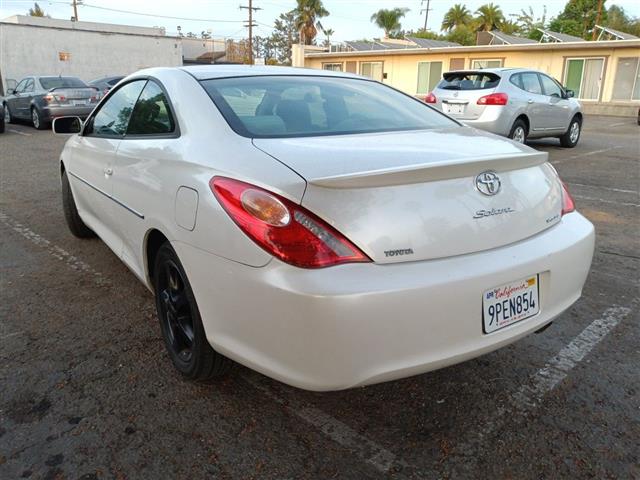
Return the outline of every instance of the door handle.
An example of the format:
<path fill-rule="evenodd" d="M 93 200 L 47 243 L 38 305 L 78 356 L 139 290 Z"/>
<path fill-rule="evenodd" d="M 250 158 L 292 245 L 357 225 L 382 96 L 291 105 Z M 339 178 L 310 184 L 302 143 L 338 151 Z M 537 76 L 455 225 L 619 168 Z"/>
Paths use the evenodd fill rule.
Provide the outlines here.
<path fill-rule="evenodd" d="M 112 168 L 108 167 L 103 170 L 103 171 L 106 176 L 110 176 L 114 173 L 113 172 Z"/>

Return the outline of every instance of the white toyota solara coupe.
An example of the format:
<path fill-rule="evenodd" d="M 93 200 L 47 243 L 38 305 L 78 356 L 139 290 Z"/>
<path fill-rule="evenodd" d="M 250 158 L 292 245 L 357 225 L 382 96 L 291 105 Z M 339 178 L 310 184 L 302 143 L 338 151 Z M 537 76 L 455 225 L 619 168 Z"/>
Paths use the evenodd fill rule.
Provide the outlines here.
<path fill-rule="evenodd" d="M 460 124 L 422 102 L 375 81 L 342 73 L 279 67 L 205 66 L 143 70 L 124 79 L 104 98 L 84 123 L 69 117 L 55 120 L 55 133 L 72 134 L 59 158 L 64 212 L 71 232 L 81 238 L 97 234 L 155 295 L 162 334 L 174 366 L 188 379 L 207 380 L 226 372 L 234 360 L 287 384 L 311 390 L 336 390 L 395 379 L 433 370 L 487 353 L 545 327 L 580 297 L 594 250 L 594 226 L 575 210 L 573 201 L 544 152 Z"/>

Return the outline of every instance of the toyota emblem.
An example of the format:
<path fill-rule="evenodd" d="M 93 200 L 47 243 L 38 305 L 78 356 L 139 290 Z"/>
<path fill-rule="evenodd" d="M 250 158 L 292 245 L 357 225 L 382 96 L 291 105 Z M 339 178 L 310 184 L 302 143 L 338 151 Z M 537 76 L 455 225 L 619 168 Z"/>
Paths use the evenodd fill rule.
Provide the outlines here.
<path fill-rule="evenodd" d="M 490 196 L 496 195 L 500 191 L 501 187 L 501 183 L 500 179 L 496 173 L 492 171 L 486 171 L 481 173 L 477 176 L 475 181 L 477 190 L 485 195 Z"/>

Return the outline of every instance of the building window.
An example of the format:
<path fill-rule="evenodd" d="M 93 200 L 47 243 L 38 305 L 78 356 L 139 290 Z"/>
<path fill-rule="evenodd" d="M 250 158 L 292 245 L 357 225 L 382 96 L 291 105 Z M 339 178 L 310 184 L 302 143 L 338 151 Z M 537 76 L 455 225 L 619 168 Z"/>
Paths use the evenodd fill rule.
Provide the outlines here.
<path fill-rule="evenodd" d="M 503 59 L 471 59 L 471 68 L 474 69 L 499 68 L 503 66 Z"/>
<path fill-rule="evenodd" d="M 418 62 L 417 94 L 426 94 L 432 91 L 441 79 L 442 73 L 442 62 Z"/>
<path fill-rule="evenodd" d="M 576 98 L 587 100 L 599 100 L 604 72 L 604 58 L 567 58 L 565 66 L 564 84 L 566 88 L 573 91 Z"/>
<path fill-rule="evenodd" d="M 377 81 L 382 81 L 383 77 L 383 62 L 360 62 L 360 75 L 370 78 Z"/>
<path fill-rule="evenodd" d="M 322 66 L 323 70 L 336 71 L 342 71 L 343 65 L 342 63 L 323 63 Z"/>
<path fill-rule="evenodd" d="M 625 101 L 634 100 L 640 100 L 640 57 L 630 57 L 626 58 L 619 58 L 617 68 L 612 97 L 612 100 L 621 100 Z"/>

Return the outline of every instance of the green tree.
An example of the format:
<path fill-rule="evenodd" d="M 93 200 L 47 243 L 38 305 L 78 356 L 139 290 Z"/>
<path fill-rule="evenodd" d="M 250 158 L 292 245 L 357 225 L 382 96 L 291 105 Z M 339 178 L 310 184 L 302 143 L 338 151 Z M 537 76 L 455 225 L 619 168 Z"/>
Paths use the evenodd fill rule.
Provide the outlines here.
<path fill-rule="evenodd" d="M 476 11 L 476 31 L 489 31 L 499 29 L 504 22 L 505 18 L 503 13 L 499 6 L 494 5 L 495 4 L 491 3 L 480 6 Z"/>
<path fill-rule="evenodd" d="M 46 14 L 44 10 L 40 7 L 38 3 L 34 3 L 34 7 L 29 9 L 28 15 L 34 17 L 50 17 L 50 16 Z"/>
<path fill-rule="evenodd" d="M 462 45 L 468 46 L 475 45 L 476 41 L 476 33 L 470 26 L 466 25 L 462 25 L 457 27 L 451 31 L 447 34 L 445 39 L 448 41 L 458 43 Z"/>
<path fill-rule="evenodd" d="M 401 20 L 409 10 L 408 8 L 395 8 L 393 9 L 381 9 L 371 16 L 371 21 L 376 24 L 379 28 L 383 29 L 385 33 L 385 38 L 389 38 L 392 34 L 401 30 Z"/>
<path fill-rule="evenodd" d="M 636 17 L 632 17 L 627 14 L 623 8 L 616 5 L 613 5 L 607 9 L 607 20 L 603 23 L 607 26 L 613 29 L 628 33 L 633 35 L 640 36 L 640 19 Z"/>
<path fill-rule="evenodd" d="M 272 33 L 268 40 L 268 47 L 273 53 L 269 56 L 275 59 L 280 64 L 287 65 L 291 65 L 291 57 L 292 45 L 299 42 L 299 31 L 296 22 L 296 12 L 294 10 L 281 14 L 274 22 L 274 28 Z"/>
<path fill-rule="evenodd" d="M 521 9 L 520 13 L 510 14 L 510 15 L 520 27 L 520 33 L 524 36 L 531 39 L 538 40 L 541 38 L 542 34 L 538 29 L 544 29 L 546 24 L 546 17 L 547 13 L 546 6 L 543 6 L 543 12 L 542 16 L 538 17 L 535 16 L 533 8 L 529 6 L 529 10 Z"/>
<path fill-rule="evenodd" d="M 450 8 L 444 16 L 443 21 L 441 26 L 441 30 L 446 31 L 450 31 L 458 27 L 469 25 L 472 20 L 471 12 L 467 8 L 465 5 L 460 4 L 456 4 Z"/>
<path fill-rule="evenodd" d="M 569 0 L 564 9 L 551 23 L 549 28 L 555 31 L 559 31 L 551 26 L 564 28 L 573 32 L 563 30 L 563 33 L 574 35 L 587 39 L 591 38 L 591 32 L 593 31 L 598 15 L 599 0 Z M 607 0 L 602 0 L 602 10 L 599 22 L 601 24 L 606 24 L 607 11 L 604 4 Z M 579 30 L 576 25 L 580 25 Z"/>
<path fill-rule="evenodd" d="M 309 45 L 313 44 L 315 38 L 318 30 L 318 19 L 328 16 L 329 12 L 325 9 L 321 0 L 297 0 L 297 5 L 293 12 L 295 12 L 296 26 L 299 32 L 300 37 L 305 45 Z"/>
<path fill-rule="evenodd" d="M 549 24 L 549 30 L 574 36 L 579 37 L 583 37 L 583 28 L 580 22 L 575 20 L 567 19 L 554 18 Z"/>

